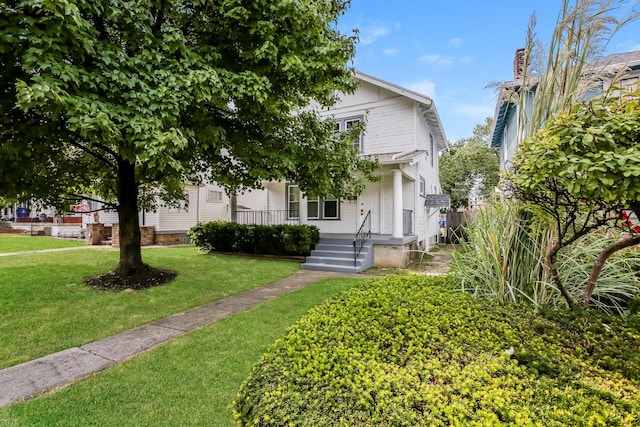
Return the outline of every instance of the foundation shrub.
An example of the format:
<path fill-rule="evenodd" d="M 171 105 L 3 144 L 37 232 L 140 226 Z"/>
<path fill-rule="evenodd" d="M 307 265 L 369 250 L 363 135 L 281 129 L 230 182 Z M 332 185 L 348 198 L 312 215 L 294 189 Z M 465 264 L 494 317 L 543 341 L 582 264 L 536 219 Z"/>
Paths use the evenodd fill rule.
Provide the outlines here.
<path fill-rule="evenodd" d="M 242 426 L 293 425 L 383 425 L 404 426 L 487 425 L 556 426 L 637 425 L 640 420 L 640 322 L 637 316 L 611 317 L 597 313 L 582 314 L 552 311 L 540 312 L 528 305 L 502 305 L 453 290 L 460 285 L 450 278 L 394 276 L 366 282 L 311 310 L 265 353 L 241 387 L 233 406 L 235 421 Z"/>
<path fill-rule="evenodd" d="M 246 225 L 229 222 L 212 222 L 199 224 L 190 229 L 188 233 L 191 240 L 197 247 L 206 252 L 226 252 L 296 256 L 308 255 L 315 246 L 319 240 L 319 231 L 316 226 L 300 225 L 275 225 L 271 226 L 255 225 Z"/>

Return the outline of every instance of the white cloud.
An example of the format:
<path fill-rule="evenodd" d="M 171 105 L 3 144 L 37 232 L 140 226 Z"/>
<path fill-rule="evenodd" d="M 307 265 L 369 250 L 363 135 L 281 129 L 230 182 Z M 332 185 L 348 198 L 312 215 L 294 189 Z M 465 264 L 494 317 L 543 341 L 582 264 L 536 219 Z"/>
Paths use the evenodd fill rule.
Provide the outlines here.
<path fill-rule="evenodd" d="M 429 54 L 418 57 L 417 62 L 420 63 L 428 63 L 439 66 L 450 66 L 456 64 L 468 64 L 474 59 L 470 56 L 454 57 L 456 56 L 448 56 L 436 54 Z"/>
<path fill-rule="evenodd" d="M 435 98 L 435 85 L 432 81 L 428 80 L 423 80 L 403 85 L 407 88 L 413 91 L 418 93 L 423 94 L 431 98 Z"/>
<path fill-rule="evenodd" d="M 383 51 L 384 55 L 390 57 L 394 57 L 398 55 L 401 51 L 399 49 L 393 48 L 388 48 Z"/>
<path fill-rule="evenodd" d="M 454 58 L 441 55 L 437 54 L 428 54 L 419 57 L 418 60 L 419 63 L 430 63 L 436 65 L 440 65 L 447 66 L 453 64 Z"/>
<path fill-rule="evenodd" d="M 464 44 L 464 40 L 461 38 L 453 38 L 449 40 L 448 45 L 448 46 L 453 47 L 459 47 Z"/>
<path fill-rule="evenodd" d="M 365 27 L 360 30 L 360 35 L 359 39 L 361 43 L 365 45 L 373 43 L 376 40 L 387 36 L 392 32 L 386 25 L 382 24 L 376 24 L 369 26 Z"/>

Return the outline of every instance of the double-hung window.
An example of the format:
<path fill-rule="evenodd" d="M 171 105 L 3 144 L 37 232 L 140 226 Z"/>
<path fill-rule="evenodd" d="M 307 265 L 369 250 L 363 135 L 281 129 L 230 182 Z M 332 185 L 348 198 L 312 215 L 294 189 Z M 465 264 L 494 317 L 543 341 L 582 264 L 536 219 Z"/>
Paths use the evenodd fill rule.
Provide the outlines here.
<path fill-rule="evenodd" d="M 342 132 L 347 131 L 352 129 L 354 125 L 362 121 L 363 120 L 362 116 L 355 116 L 357 117 L 352 117 L 337 119 L 335 119 L 335 132 Z M 352 141 L 353 148 L 359 152 L 363 152 L 363 139 L 362 135 L 360 135 Z"/>
<path fill-rule="evenodd" d="M 300 200 L 300 193 L 298 185 L 287 185 L 287 215 L 288 219 L 295 219 L 299 218 Z"/>
<path fill-rule="evenodd" d="M 318 198 L 314 199 L 308 199 L 308 219 L 339 219 L 339 199 L 321 199 Z"/>
<path fill-rule="evenodd" d="M 307 216 L 309 220 L 335 220 L 340 219 L 340 204 L 338 199 L 326 199 L 316 198 L 307 200 Z M 289 219 L 295 219 L 299 218 L 299 211 L 301 201 L 299 187 L 296 185 L 291 184 L 287 186 L 287 214 Z"/>
<path fill-rule="evenodd" d="M 207 196 L 206 201 L 209 203 L 221 203 L 223 200 L 223 192 L 219 190 L 213 190 L 209 189 L 208 191 L 207 189 Z"/>

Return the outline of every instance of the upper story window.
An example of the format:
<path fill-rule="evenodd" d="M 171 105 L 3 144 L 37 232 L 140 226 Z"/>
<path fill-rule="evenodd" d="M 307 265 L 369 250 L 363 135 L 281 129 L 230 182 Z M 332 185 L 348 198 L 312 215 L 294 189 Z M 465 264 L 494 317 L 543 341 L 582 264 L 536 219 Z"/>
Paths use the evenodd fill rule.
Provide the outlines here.
<path fill-rule="evenodd" d="M 350 130 L 357 123 L 363 120 L 363 116 L 355 116 L 357 117 L 352 117 L 337 119 L 335 119 L 335 131 L 340 132 Z M 363 152 L 363 138 L 360 134 L 359 137 L 354 139 L 352 143 L 354 149 L 355 149 L 359 152 Z"/>

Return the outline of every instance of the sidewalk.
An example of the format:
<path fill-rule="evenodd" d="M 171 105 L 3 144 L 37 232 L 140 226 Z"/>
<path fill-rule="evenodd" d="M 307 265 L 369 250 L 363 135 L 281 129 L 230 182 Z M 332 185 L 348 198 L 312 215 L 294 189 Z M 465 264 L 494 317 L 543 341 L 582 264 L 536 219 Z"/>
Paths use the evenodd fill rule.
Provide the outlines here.
<path fill-rule="evenodd" d="M 425 275 L 445 275 L 449 273 L 450 267 L 452 260 L 452 255 L 455 250 L 454 246 L 450 244 L 445 245 L 434 248 L 428 254 L 434 257 L 427 265 L 425 269 Z"/>
<path fill-rule="evenodd" d="M 0 253 L 0 257 L 25 255 L 37 253 L 45 253 L 54 252 L 69 251 L 78 250 L 114 249 L 110 246 L 104 245 L 95 245 L 91 246 L 88 245 L 84 246 L 77 246 L 61 248 L 43 249 L 32 250 L 16 252 L 10 252 Z"/>
<path fill-rule="evenodd" d="M 305 270 L 301 270 L 284 279 L 253 290 L 238 294 L 158 320 L 122 333 L 78 347 L 72 348 L 18 365 L 0 370 L 0 408 L 15 402 L 26 400 L 53 388 L 78 380 L 127 359 L 195 329 L 302 288 L 309 284 L 325 278 L 334 277 L 358 277 L 339 273 Z"/>

